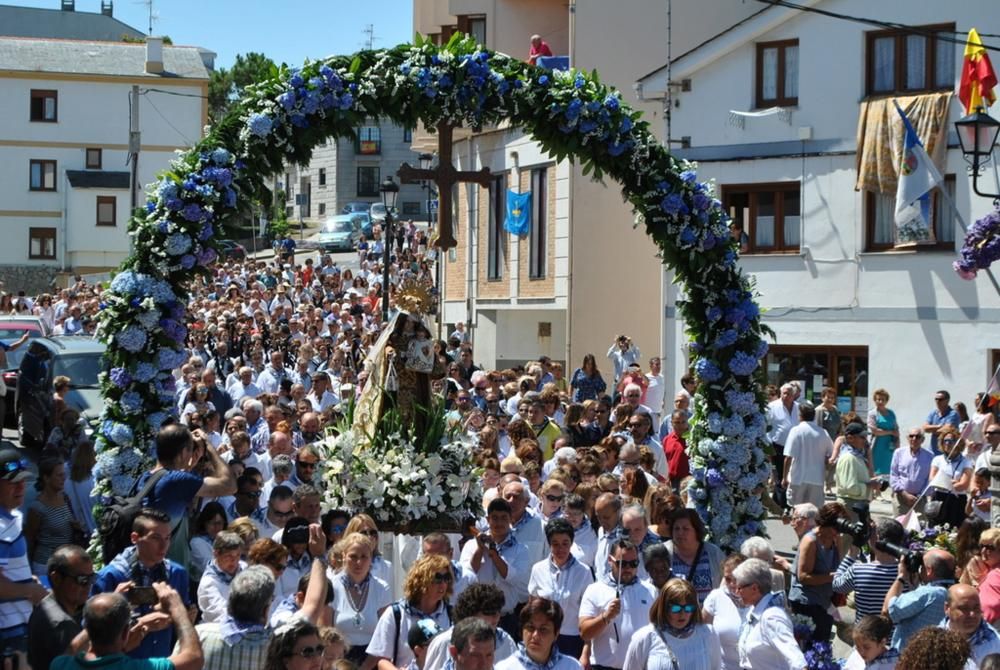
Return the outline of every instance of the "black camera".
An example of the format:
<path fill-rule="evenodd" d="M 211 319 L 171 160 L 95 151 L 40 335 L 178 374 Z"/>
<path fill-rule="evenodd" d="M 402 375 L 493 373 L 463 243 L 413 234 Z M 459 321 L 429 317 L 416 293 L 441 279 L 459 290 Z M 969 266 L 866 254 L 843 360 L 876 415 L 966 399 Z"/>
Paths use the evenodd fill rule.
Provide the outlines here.
<path fill-rule="evenodd" d="M 852 507 L 852 511 L 857 515 L 858 521 L 851 522 L 847 519 L 838 517 L 834 520 L 834 524 L 838 531 L 850 535 L 853 539 L 854 546 L 862 547 L 867 543 L 870 531 L 870 512 L 868 503 L 855 503 Z"/>
<path fill-rule="evenodd" d="M 913 575 L 918 574 L 923 566 L 923 552 L 916 551 L 885 541 L 880 540 L 875 543 L 875 548 L 892 556 L 898 560 L 902 560 L 908 572 Z"/>
<path fill-rule="evenodd" d="M 875 482 L 877 485 L 880 492 L 884 492 L 888 489 L 890 484 L 889 480 L 885 477 L 876 477 Z"/>

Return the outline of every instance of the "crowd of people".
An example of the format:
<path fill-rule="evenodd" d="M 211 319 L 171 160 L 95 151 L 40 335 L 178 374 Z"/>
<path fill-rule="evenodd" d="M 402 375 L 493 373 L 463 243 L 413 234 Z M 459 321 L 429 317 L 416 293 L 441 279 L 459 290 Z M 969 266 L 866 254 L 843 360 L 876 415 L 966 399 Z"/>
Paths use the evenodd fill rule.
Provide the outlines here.
<path fill-rule="evenodd" d="M 691 474 L 686 442 L 697 379 L 684 374 L 670 400 L 658 356 L 645 358 L 628 335 L 617 335 L 601 364 L 590 354 L 571 372 L 545 356 L 511 369 L 480 369 L 463 324 L 434 346 L 447 420 L 479 463 L 485 494 L 480 515 L 457 533 L 427 532 L 414 559 L 392 566 L 391 534 L 366 513 L 325 508 L 322 439 L 339 421 L 368 378 L 363 360 L 381 332 L 382 241 L 377 227 L 354 273 L 325 256 L 285 250 L 273 261 L 223 262 L 211 280 L 193 285 L 189 308 L 189 360 L 177 372 L 176 416 L 155 436 L 155 465 L 134 484 L 142 506 L 123 545 L 103 542 L 103 568 L 84 549 L 96 532 L 91 492 L 97 455 L 78 414 L 59 399 L 70 379 L 55 379 L 51 417 L 38 447 L 36 495 L 25 497 L 33 469 L 17 449 L 0 450 L 0 646 L 35 668 L 319 669 L 594 670 L 798 670 L 815 666 L 816 643 L 830 643 L 836 630 L 853 645 L 846 667 L 912 670 L 1000 667 L 1000 534 L 989 521 L 989 458 L 1000 439 L 1000 424 L 985 399 L 965 418 L 943 390 L 926 422 L 908 431 L 904 446 L 885 389 L 876 390 L 871 415 L 839 414 L 832 388 L 813 406 L 793 383 L 766 390 L 774 466 L 772 488 L 756 492 L 800 539 L 791 562 L 762 537 L 734 549 L 714 545 L 686 493 Z M 101 288 L 81 284 L 53 296 L 18 297 L 16 311 L 37 315 L 56 334 L 92 334 Z M 389 313 L 396 313 L 395 289 L 407 280 L 429 283 L 433 274 L 424 238 L 404 236 L 393 240 Z M 953 542 L 918 551 L 908 530 L 895 518 L 870 518 L 866 505 L 879 495 L 891 497 L 897 511 L 958 532 Z M 856 620 L 847 623 L 838 612 L 848 595 Z"/>

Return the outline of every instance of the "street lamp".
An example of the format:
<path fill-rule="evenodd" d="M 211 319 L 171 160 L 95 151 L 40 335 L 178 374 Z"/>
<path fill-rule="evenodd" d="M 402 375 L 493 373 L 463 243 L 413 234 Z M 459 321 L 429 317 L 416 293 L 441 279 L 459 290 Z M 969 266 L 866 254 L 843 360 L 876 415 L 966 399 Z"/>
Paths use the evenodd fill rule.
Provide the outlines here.
<path fill-rule="evenodd" d="M 399 186 L 390 175 L 382 182 L 379 189 L 386 211 L 383 227 L 383 270 L 382 293 L 382 320 L 388 323 L 389 313 L 389 279 L 390 247 L 392 236 L 392 226 L 393 222 L 392 211 L 395 205 L 399 190 Z"/>
<path fill-rule="evenodd" d="M 976 194 L 981 196 L 995 199 L 1000 198 L 1000 194 L 986 193 L 980 191 L 978 187 L 978 177 L 983 165 L 989 162 L 1000 131 L 1000 122 L 985 113 L 981 108 L 977 108 L 975 112 L 955 122 L 956 130 L 963 154 L 969 163 L 973 179 L 973 189 Z"/>
<path fill-rule="evenodd" d="M 437 193 L 433 187 L 431 181 L 423 180 L 419 184 L 426 194 L 427 235 L 429 240 L 433 227 L 431 205 L 432 200 L 437 197 Z M 441 274 L 443 262 L 443 258 L 437 257 L 435 264 L 435 283 L 437 291 L 438 306 L 439 310 L 442 304 L 441 295 Z M 418 157 L 419 165 L 422 170 L 429 170 L 434 160 L 434 155 L 430 153 L 421 153 Z M 438 311 L 437 320 L 437 338 L 441 340 L 441 315 Z"/>

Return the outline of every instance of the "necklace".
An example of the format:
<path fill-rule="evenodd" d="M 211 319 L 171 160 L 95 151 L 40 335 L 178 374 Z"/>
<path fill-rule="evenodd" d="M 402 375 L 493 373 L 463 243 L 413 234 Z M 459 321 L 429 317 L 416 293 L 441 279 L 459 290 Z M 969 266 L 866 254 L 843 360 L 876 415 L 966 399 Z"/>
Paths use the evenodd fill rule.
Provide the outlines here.
<path fill-rule="evenodd" d="M 348 602 L 354 613 L 353 622 L 358 629 L 362 628 L 364 621 L 362 613 L 365 607 L 369 591 L 370 575 L 365 578 L 361 583 L 355 584 L 344 574 L 343 581 L 348 598 Z"/>

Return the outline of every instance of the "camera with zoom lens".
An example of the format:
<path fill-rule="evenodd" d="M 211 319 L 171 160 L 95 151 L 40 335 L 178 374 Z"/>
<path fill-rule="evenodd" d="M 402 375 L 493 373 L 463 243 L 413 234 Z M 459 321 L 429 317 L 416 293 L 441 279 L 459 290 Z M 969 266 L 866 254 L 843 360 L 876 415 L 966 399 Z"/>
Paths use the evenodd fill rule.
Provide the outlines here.
<path fill-rule="evenodd" d="M 885 492 L 889 487 L 890 483 L 887 477 L 876 477 L 874 481 L 877 484 L 879 492 Z"/>
<path fill-rule="evenodd" d="M 856 515 L 859 520 L 852 522 L 847 519 L 838 517 L 834 520 L 834 524 L 838 531 L 850 535 L 853 539 L 854 546 L 862 547 L 867 543 L 870 531 L 870 512 L 868 503 L 856 503 L 852 506 L 852 510 Z"/>
<path fill-rule="evenodd" d="M 923 566 L 923 552 L 916 551 L 885 541 L 880 540 L 875 543 L 875 548 L 892 556 L 898 560 L 902 560 L 908 572 L 913 575 L 918 574 Z"/>

